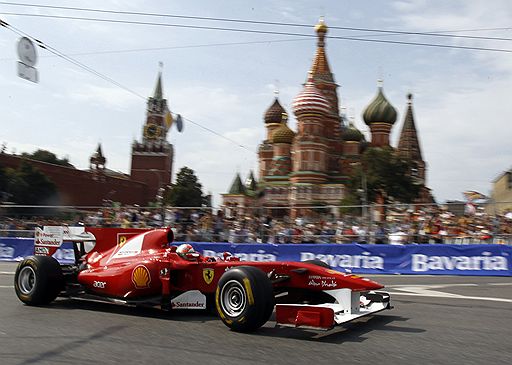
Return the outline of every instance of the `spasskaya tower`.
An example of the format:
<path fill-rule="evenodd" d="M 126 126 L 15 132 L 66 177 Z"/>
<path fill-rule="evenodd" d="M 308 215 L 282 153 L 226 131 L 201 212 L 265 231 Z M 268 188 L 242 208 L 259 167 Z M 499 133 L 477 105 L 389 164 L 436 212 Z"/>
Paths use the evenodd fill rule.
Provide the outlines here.
<path fill-rule="evenodd" d="M 137 181 L 146 183 L 148 187 L 148 201 L 157 201 L 156 196 L 160 193 L 159 189 L 164 189 L 171 183 L 174 152 L 173 145 L 167 141 L 167 135 L 173 121 L 167 104 L 167 100 L 163 98 L 162 85 L 162 73 L 160 69 L 158 74 L 157 81 L 153 96 L 149 97 L 147 102 L 146 119 L 142 129 L 142 141 L 134 140 L 132 145 L 131 162 L 131 179 Z"/>

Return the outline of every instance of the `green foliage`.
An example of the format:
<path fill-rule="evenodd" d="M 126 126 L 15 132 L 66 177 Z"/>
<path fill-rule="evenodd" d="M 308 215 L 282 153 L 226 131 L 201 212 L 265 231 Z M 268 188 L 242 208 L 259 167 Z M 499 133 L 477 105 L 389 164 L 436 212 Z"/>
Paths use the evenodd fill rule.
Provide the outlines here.
<path fill-rule="evenodd" d="M 386 197 L 392 197 L 396 200 L 405 203 L 410 203 L 417 197 L 420 191 L 420 186 L 415 184 L 409 173 L 412 165 L 411 161 L 405 160 L 396 154 L 393 149 L 387 147 L 383 148 L 371 147 L 364 152 L 361 158 L 361 163 L 353 169 L 348 186 L 348 191 L 352 198 L 357 198 L 360 203 L 362 194 L 364 194 L 364 183 L 363 176 L 366 176 L 366 185 L 368 202 L 374 202 L 379 192 L 383 192 Z"/>
<path fill-rule="evenodd" d="M 187 167 L 183 167 L 177 174 L 176 183 L 171 185 L 171 188 L 166 193 L 164 199 L 164 203 L 172 206 L 181 207 L 201 207 L 205 201 L 205 198 L 202 194 L 202 186 L 195 174 L 193 170 Z"/>
<path fill-rule="evenodd" d="M 8 168 L 0 172 L 0 189 L 3 193 L 3 200 L 9 201 L 17 204 L 28 205 L 37 205 L 54 203 L 57 199 L 57 190 L 55 185 L 44 174 L 27 162 L 22 162 L 18 169 Z"/>
<path fill-rule="evenodd" d="M 341 207 L 339 208 L 339 212 L 344 215 L 346 214 L 353 215 L 361 215 L 362 210 L 359 206 L 361 205 L 361 201 L 359 197 L 351 193 L 348 193 L 340 202 Z"/>
<path fill-rule="evenodd" d="M 312 209 L 314 213 L 324 214 L 328 213 L 330 211 L 327 207 L 329 204 L 327 202 L 323 201 L 312 201 L 308 204 L 311 206 L 317 207 Z M 327 208 L 322 208 L 322 207 L 326 207 Z"/>
<path fill-rule="evenodd" d="M 70 167 L 74 168 L 74 166 L 69 162 L 68 158 L 59 159 L 54 153 L 44 150 L 39 149 L 31 154 L 27 153 L 22 153 L 22 157 L 24 157 L 35 160 L 61 166 Z"/>

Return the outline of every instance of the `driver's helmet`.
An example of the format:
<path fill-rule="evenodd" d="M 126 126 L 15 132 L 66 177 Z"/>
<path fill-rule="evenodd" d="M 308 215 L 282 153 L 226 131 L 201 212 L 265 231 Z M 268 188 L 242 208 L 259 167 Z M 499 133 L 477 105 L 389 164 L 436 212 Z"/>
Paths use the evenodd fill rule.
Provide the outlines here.
<path fill-rule="evenodd" d="M 195 259 L 198 255 L 197 253 L 192 246 L 193 245 L 187 244 L 180 244 L 176 250 L 176 253 L 183 258 L 187 260 L 191 260 Z"/>

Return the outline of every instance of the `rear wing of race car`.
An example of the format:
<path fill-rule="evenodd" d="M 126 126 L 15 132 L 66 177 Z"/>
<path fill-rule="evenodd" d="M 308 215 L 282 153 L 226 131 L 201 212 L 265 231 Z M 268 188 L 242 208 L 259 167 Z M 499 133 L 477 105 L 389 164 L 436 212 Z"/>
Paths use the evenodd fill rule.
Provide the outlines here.
<path fill-rule="evenodd" d="M 58 249 L 62 246 L 63 242 L 72 242 L 75 255 L 75 261 L 86 253 L 91 251 L 96 246 L 96 238 L 92 233 L 86 232 L 85 227 L 51 226 L 44 226 L 42 229 L 37 226 L 35 230 L 34 251 L 34 255 L 53 256 Z"/>
<path fill-rule="evenodd" d="M 89 227 L 79 226 L 75 227 L 63 226 L 44 226 L 44 228 L 35 228 L 34 255 L 50 256 L 54 255 L 64 242 L 72 242 L 76 264 L 85 254 L 94 250 L 100 252 L 105 251 L 117 245 L 122 246 L 131 238 L 134 236 L 152 229 L 136 228 L 117 228 Z"/>

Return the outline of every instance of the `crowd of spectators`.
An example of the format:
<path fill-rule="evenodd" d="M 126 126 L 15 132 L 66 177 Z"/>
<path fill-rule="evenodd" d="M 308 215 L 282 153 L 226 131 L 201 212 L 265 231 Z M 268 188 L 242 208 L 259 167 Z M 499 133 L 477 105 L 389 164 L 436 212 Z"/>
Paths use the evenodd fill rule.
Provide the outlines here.
<path fill-rule="evenodd" d="M 285 244 L 290 243 L 374 243 L 378 244 L 441 243 L 501 243 L 512 244 L 512 212 L 506 212 L 501 215 L 488 215 L 482 208 L 468 214 L 455 215 L 445 207 L 431 206 L 420 209 L 389 209 L 381 222 L 366 217 L 346 215 L 336 217 L 331 214 L 314 218 L 299 217 L 293 220 L 285 216 L 279 219 L 264 215 L 251 215 L 225 216 L 222 210 L 214 210 L 149 209 L 136 207 L 107 207 L 93 211 L 76 214 L 68 214 L 68 219 L 52 219 L 40 217 L 25 218 L 4 216 L 0 216 L 0 236 L 32 235 L 35 226 L 68 224 L 75 225 L 114 227 L 133 227 L 140 228 L 170 226 L 176 228 L 176 241 L 200 242 L 261 243 Z"/>

